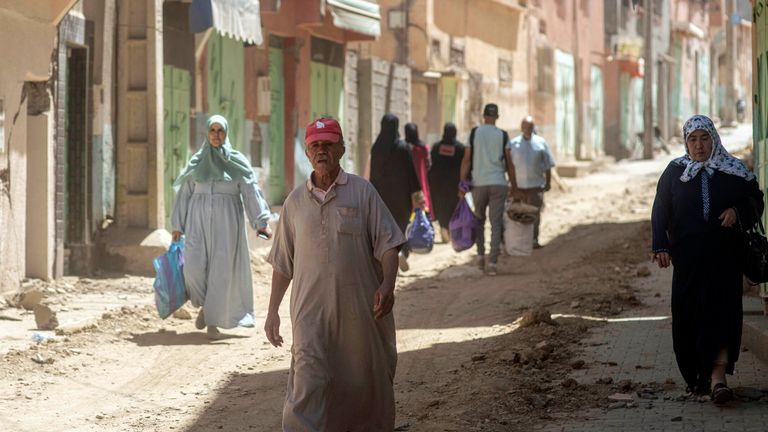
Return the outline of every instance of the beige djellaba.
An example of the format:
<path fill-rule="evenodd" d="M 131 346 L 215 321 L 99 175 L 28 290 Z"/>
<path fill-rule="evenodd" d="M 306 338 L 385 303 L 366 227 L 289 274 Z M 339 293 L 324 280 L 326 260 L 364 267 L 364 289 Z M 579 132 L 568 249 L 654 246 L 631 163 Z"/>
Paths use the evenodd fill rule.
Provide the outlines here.
<path fill-rule="evenodd" d="M 362 178 L 342 171 L 322 202 L 310 191 L 311 183 L 296 188 L 285 201 L 268 260 L 276 271 L 291 279 L 290 311 L 293 328 L 292 358 L 283 413 L 283 430 L 291 432 L 359 432 L 393 431 L 395 418 L 393 383 L 397 359 L 394 319 L 391 313 L 377 321 L 373 316 L 374 295 L 383 279 L 381 260 L 386 251 L 404 244 L 405 239 L 386 206 L 372 185 Z"/>

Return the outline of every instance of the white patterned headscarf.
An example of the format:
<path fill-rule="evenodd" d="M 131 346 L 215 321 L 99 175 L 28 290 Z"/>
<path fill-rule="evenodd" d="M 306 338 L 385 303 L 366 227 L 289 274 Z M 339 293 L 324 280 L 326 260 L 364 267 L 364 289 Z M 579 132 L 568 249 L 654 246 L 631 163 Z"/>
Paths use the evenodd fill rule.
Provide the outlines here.
<path fill-rule="evenodd" d="M 682 182 L 687 182 L 694 178 L 703 169 L 711 175 L 716 170 L 743 178 L 748 181 L 755 179 L 755 174 L 748 170 L 741 160 L 734 157 L 724 148 L 721 142 L 720 137 L 711 119 L 703 115 L 695 115 L 687 120 L 683 127 L 683 134 L 686 145 L 686 155 L 678 158 L 673 161 L 677 165 L 685 167 L 684 173 L 679 177 Z M 687 144 L 687 140 L 690 134 L 697 130 L 701 130 L 705 131 L 710 135 L 712 142 L 712 152 L 708 160 L 704 162 L 693 160 L 688 153 Z"/>

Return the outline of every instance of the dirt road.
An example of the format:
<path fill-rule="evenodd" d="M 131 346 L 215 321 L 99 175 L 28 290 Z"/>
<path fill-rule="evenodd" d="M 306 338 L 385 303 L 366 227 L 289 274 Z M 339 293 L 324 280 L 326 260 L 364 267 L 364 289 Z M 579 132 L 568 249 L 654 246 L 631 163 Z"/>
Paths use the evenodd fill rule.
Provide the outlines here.
<path fill-rule="evenodd" d="M 395 310 L 398 329 L 399 362 L 395 385 L 398 408 L 398 430 L 418 431 L 519 430 L 535 423 L 542 423 L 555 414 L 594 405 L 599 392 L 564 378 L 570 369 L 578 366 L 578 342 L 600 323 L 576 318 L 556 318 L 553 324 L 542 323 L 522 328 L 516 320 L 541 305 L 553 313 L 610 317 L 636 305 L 631 286 L 632 278 L 644 276 L 648 258 L 648 222 L 655 183 L 665 161 L 619 163 L 600 173 L 569 181 L 570 192 L 554 191 L 547 195 L 547 207 L 542 229 L 544 248 L 525 258 L 502 257 L 499 276 L 487 277 L 469 265 L 471 252 L 456 254 L 446 245 L 438 245 L 430 256 L 413 256 L 411 271 L 399 277 Z M 269 291 L 269 269 L 260 256 L 254 258 L 257 328 L 225 331 L 227 338 L 213 343 L 194 328 L 192 320 L 158 320 L 151 305 L 151 280 L 142 278 L 116 279 L 66 279 L 71 288 L 58 307 L 76 307 L 78 293 L 91 292 L 124 297 L 126 306 L 106 312 L 93 329 L 5 352 L 0 362 L 0 431 L 279 431 L 290 352 L 290 337 L 283 349 L 269 346 L 261 330 Z M 282 335 L 291 335 L 286 301 L 282 311 Z M 140 305 L 128 305 L 133 298 L 147 299 Z M 54 289 L 47 300 L 62 299 Z"/>

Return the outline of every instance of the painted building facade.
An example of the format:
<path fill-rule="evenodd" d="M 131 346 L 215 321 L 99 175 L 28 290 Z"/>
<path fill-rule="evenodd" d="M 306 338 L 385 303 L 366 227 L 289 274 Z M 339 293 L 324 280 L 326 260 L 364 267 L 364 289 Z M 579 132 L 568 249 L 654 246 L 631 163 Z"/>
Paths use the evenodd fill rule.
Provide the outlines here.
<path fill-rule="evenodd" d="M 9 60 L 0 71 L 0 293 L 17 288 L 20 280 L 27 276 L 50 279 L 60 274 L 64 259 L 63 250 L 57 250 L 57 244 L 61 244 L 61 238 L 56 236 L 56 228 L 64 216 L 61 210 L 62 178 L 56 160 L 58 130 L 56 120 L 64 108 L 56 102 L 57 83 L 52 59 L 58 52 L 59 25 L 76 2 L 72 0 L 31 1 L 5 1 L 0 7 L 0 23 L 4 36 L 0 44 L 0 55 Z M 82 16 L 82 10 L 77 10 L 74 14 Z"/>
<path fill-rule="evenodd" d="M 549 143 L 558 162 L 599 158 L 605 153 L 603 112 L 605 103 L 604 85 L 605 49 L 603 38 L 605 23 L 603 2 L 581 1 L 557 1 L 533 1 L 529 21 L 530 52 L 532 84 L 536 83 L 530 93 L 532 113 L 537 120 L 538 131 Z"/>

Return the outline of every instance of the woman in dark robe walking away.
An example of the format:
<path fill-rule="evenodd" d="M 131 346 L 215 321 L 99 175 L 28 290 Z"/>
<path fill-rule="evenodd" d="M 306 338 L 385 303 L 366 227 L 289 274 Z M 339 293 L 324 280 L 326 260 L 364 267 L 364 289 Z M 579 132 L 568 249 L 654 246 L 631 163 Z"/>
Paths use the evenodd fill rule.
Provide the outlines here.
<path fill-rule="evenodd" d="M 381 130 L 371 150 L 370 169 L 370 181 L 376 189 L 400 228 L 404 234 L 408 224 L 411 213 L 416 206 L 420 205 L 423 199 L 412 156 L 406 143 L 398 137 L 399 120 L 394 114 L 386 114 L 381 121 Z M 400 269 L 404 272 L 408 270 L 407 258 L 408 254 L 407 244 L 401 250 L 399 258 Z"/>
<path fill-rule="evenodd" d="M 412 154 L 414 165 L 419 183 L 424 196 L 424 211 L 429 214 L 430 219 L 434 220 L 434 213 L 427 176 L 431 164 L 429 147 L 420 139 L 417 125 L 413 122 L 405 124 L 405 140 Z"/>
<path fill-rule="evenodd" d="M 449 222 L 458 203 L 458 185 L 460 178 L 460 169 L 465 149 L 464 145 L 457 140 L 457 127 L 451 122 L 445 124 L 442 139 L 433 145 L 431 151 L 431 158 L 432 164 L 428 174 L 429 185 L 435 217 L 439 222 L 441 229 L 441 235 L 444 242 L 450 242 Z"/>
<path fill-rule="evenodd" d="M 740 350 L 742 323 L 742 283 L 745 246 L 742 232 L 756 223 L 763 210 L 763 196 L 753 173 L 725 150 L 712 121 L 705 116 L 695 115 L 684 124 L 683 131 L 687 154 L 672 161 L 660 177 L 652 212 L 654 260 L 663 268 L 673 264 L 672 301 L 673 346 L 678 366 L 689 390 L 698 394 L 710 393 L 714 403 L 721 404 L 733 399 L 733 393 L 727 385 L 725 374 L 733 374 Z"/>

